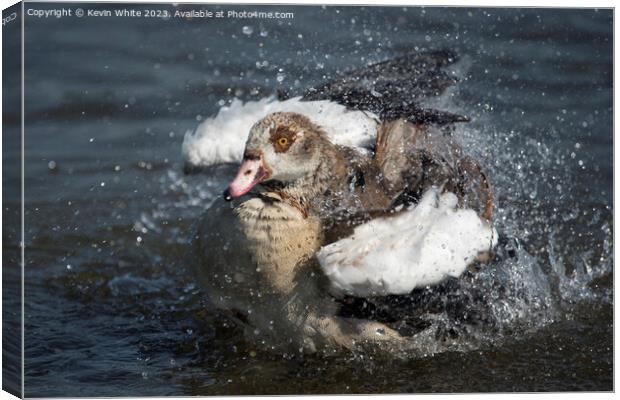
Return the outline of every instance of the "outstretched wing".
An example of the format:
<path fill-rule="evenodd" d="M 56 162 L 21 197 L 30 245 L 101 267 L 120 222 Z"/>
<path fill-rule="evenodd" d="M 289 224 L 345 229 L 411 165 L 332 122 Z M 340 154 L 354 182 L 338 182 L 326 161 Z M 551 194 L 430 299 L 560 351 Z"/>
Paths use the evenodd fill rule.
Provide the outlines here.
<path fill-rule="evenodd" d="M 456 77 L 450 75 L 443 69 L 459 60 L 456 53 L 447 50 L 410 53 L 400 57 L 353 70 L 332 81 L 310 89 L 303 95 L 303 100 L 332 100 L 353 109 L 369 111 L 379 115 L 383 121 L 403 118 L 415 123 L 429 123 L 444 124 L 469 121 L 468 117 L 443 111 L 421 107 L 421 101 L 441 95 L 449 87 L 457 82 Z M 291 94 L 280 92 L 280 98 L 287 98 Z"/>
<path fill-rule="evenodd" d="M 355 228 L 352 235 L 323 247 L 316 255 L 322 269 L 330 281 L 334 294 L 365 297 L 409 294 L 413 289 L 438 284 L 448 277 L 458 277 L 464 272 L 467 266 L 475 260 L 479 253 L 489 251 L 497 242 L 497 231 L 473 210 L 457 208 L 457 196 L 451 193 L 440 194 L 439 188 L 430 188 L 416 206 L 390 218 L 374 219 Z"/>

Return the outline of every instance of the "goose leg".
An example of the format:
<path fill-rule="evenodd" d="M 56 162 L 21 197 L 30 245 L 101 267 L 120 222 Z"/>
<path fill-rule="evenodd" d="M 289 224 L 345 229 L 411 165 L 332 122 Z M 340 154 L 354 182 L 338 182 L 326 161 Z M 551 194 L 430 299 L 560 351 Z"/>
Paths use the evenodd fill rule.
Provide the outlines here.
<path fill-rule="evenodd" d="M 391 328 L 384 324 L 379 322 L 333 316 L 314 316 L 310 315 L 307 321 L 307 328 L 306 332 L 310 334 L 327 345 L 338 346 L 353 350 L 368 344 L 375 345 L 380 344 L 394 345 L 405 344 L 405 339 L 400 334 Z"/>

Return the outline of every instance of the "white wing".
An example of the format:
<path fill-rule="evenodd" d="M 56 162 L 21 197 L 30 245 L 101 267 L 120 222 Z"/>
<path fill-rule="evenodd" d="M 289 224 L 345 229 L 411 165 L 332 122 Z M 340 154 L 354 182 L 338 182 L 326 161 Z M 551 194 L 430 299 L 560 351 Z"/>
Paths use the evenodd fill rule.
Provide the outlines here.
<path fill-rule="evenodd" d="M 182 150 L 186 161 L 195 166 L 205 166 L 228 162 L 240 162 L 249 132 L 254 123 L 273 112 L 295 112 L 302 113 L 324 128 L 330 140 L 336 144 L 360 149 L 370 146 L 375 140 L 377 127 L 376 116 L 371 113 L 347 110 L 345 106 L 327 100 L 315 101 L 300 101 L 300 96 L 283 101 L 279 101 L 274 98 L 267 98 L 256 101 L 243 102 L 237 99 L 233 100 L 230 106 L 222 107 L 214 117 L 209 118 L 200 124 L 195 131 L 189 131 L 185 134 Z"/>
<path fill-rule="evenodd" d="M 450 276 L 458 278 L 481 251 L 489 250 L 497 244 L 497 232 L 489 223 L 479 217 L 475 211 L 468 209 L 456 209 L 457 197 L 451 193 L 440 194 L 438 189 L 430 188 L 418 204 L 395 217 L 375 219 L 356 228 L 351 236 L 326 246 L 316 254 L 324 273 L 329 277 L 334 293 L 361 296 L 373 296 L 393 294 L 406 294 L 415 288 L 436 284 Z"/>

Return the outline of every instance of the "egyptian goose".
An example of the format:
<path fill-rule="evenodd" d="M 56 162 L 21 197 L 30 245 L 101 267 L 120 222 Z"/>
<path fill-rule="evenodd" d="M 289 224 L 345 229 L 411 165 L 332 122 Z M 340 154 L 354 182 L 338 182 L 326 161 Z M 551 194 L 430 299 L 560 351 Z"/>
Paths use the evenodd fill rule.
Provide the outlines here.
<path fill-rule="evenodd" d="M 337 345 L 352 348 L 368 343 L 378 346 L 404 348 L 408 340 L 381 322 L 338 317 L 338 304 L 334 299 L 343 295 L 370 296 L 406 293 L 416 287 L 439 282 L 447 276 L 458 276 L 479 252 L 489 251 L 496 242 L 496 233 L 490 224 L 493 207 L 493 197 L 489 181 L 476 162 L 462 153 L 457 144 L 436 125 L 465 119 L 452 114 L 419 109 L 410 117 L 402 118 L 402 111 L 391 109 L 377 114 L 368 114 L 377 103 L 366 95 L 354 97 L 355 81 L 345 77 L 339 86 L 310 91 L 306 98 L 282 100 L 279 104 L 307 103 L 333 110 L 339 106 L 322 99 L 326 92 L 343 105 L 365 111 L 341 110 L 342 124 L 331 124 L 341 129 L 354 112 L 365 132 L 355 134 L 357 142 L 330 133 L 329 124 L 317 123 L 299 112 L 272 112 L 252 124 L 244 149 L 232 151 L 227 147 L 210 146 L 211 156 L 220 161 L 232 161 L 241 154 L 241 167 L 224 194 L 228 203 L 218 198 L 201 219 L 193 242 L 198 252 L 197 271 L 215 306 L 226 311 L 269 347 L 299 348 L 312 351 Z M 200 135 L 187 135 L 183 150 L 191 164 L 205 155 L 205 151 L 195 151 L 199 142 L 210 138 L 204 132 Z M 444 65 L 437 60 L 435 68 Z"/>

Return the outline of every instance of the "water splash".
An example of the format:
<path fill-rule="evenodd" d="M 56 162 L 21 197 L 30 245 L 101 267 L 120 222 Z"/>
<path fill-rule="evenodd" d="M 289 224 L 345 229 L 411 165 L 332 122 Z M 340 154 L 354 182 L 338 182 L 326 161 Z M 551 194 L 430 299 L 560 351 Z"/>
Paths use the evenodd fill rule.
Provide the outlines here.
<path fill-rule="evenodd" d="M 482 129 L 480 123 L 458 126 L 454 134 L 466 150 L 485 162 L 493 180 L 498 201 L 495 224 L 504 240 L 498 249 L 501 257 L 482 269 L 470 279 L 462 279 L 449 291 L 432 289 L 426 292 L 424 303 L 441 302 L 442 307 L 418 316 L 426 322 L 427 328 L 417 333 L 412 353 L 419 356 L 454 350 L 466 351 L 514 338 L 516 334 L 524 335 L 557 321 L 566 311 L 565 305 L 587 300 L 611 301 L 611 290 L 597 290 L 589 284 L 611 272 L 611 233 L 608 213 L 601 211 L 596 219 L 584 216 L 578 202 L 571 202 L 572 182 L 571 169 L 566 167 L 571 158 L 554 150 L 551 143 L 524 137 L 523 132 Z M 224 180 L 215 174 L 199 180 L 170 171 L 165 180 L 167 190 L 179 192 L 181 199 L 175 203 L 175 207 L 188 207 L 197 212 L 218 195 Z M 574 238 L 566 236 L 566 229 L 581 233 L 598 229 L 599 235 L 588 235 L 580 248 L 574 248 Z M 602 239 L 602 245 L 593 246 L 594 241 Z M 573 209 L 567 209 L 567 204 L 573 204 Z M 578 224 L 586 218 L 585 226 Z"/>

